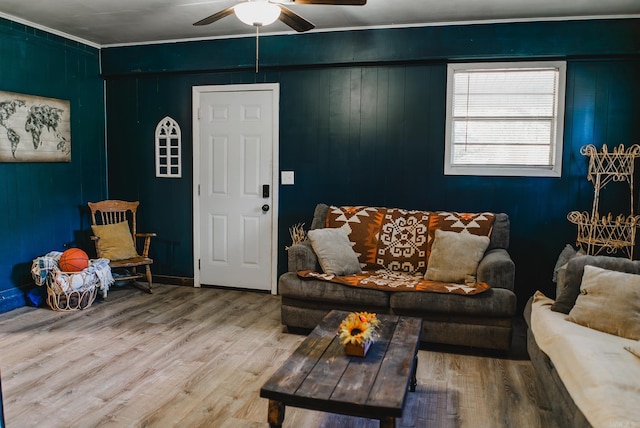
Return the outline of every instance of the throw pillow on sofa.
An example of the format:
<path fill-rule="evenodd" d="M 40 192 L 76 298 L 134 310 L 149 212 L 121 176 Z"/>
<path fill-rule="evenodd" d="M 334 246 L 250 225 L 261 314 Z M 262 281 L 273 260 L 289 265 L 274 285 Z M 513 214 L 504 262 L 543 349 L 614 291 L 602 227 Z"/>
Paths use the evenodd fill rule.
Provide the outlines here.
<path fill-rule="evenodd" d="M 352 274 L 361 272 L 360 263 L 349 241 L 347 232 L 341 228 L 323 228 L 308 231 L 308 235 L 312 247 L 317 256 L 324 273 L 331 274 L 339 276 Z"/>
<path fill-rule="evenodd" d="M 463 283 L 472 278 L 474 282 L 478 265 L 484 254 L 488 246 L 490 241 L 489 237 L 473 235 L 469 233 L 455 232 L 436 230 L 433 244 L 424 279 L 445 282 Z"/>
<path fill-rule="evenodd" d="M 462 233 L 467 233 L 479 236 L 491 236 L 495 220 L 495 214 L 486 212 L 478 213 L 450 212 L 441 211 L 432 213 L 430 221 L 429 234 L 429 243 L 427 251 L 427 265 L 432 249 L 432 245 L 435 238 L 435 230 L 441 230 Z"/>
<path fill-rule="evenodd" d="M 341 206 L 343 207 L 330 206 L 326 214 L 325 228 L 344 228 L 347 233 L 353 249 L 362 266 L 369 268 L 377 268 L 376 259 L 376 255 L 379 233 L 386 209 L 382 208 L 362 206 Z"/>
<path fill-rule="evenodd" d="M 568 262 L 566 272 L 565 285 L 560 291 L 551 307 L 552 311 L 568 314 L 574 305 L 577 298 L 580 292 L 580 287 L 583 276 L 583 270 L 585 265 L 597 266 L 604 269 L 636 274 L 640 274 L 640 260 L 633 261 L 619 257 L 603 256 L 580 255 L 573 258 Z"/>
<path fill-rule="evenodd" d="M 564 268 L 566 271 L 566 266 L 570 260 L 578 255 L 578 251 L 570 244 L 566 244 L 559 256 L 556 262 L 553 272 L 552 281 L 557 284 L 559 279 L 558 277 L 560 270 Z"/>
<path fill-rule="evenodd" d="M 608 270 L 593 266 L 587 265 L 584 269 L 583 279 L 580 288 L 580 293 L 567 318 L 568 320 L 587 327 L 607 333 L 630 339 L 640 340 L 640 275 Z"/>

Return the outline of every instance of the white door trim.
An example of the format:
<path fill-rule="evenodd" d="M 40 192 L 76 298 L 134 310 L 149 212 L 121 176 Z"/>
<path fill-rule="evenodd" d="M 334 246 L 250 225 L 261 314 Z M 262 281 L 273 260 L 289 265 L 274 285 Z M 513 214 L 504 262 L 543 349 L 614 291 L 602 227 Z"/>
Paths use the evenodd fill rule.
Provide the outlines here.
<path fill-rule="evenodd" d="M 277 274 L 278 240 L 279 160 L 279 83 L 266 83 L 262 84 L 212 85 L 192 86 L 192 107 L 193 157 L 192 161 L 193 175 L 193 241 L 194 263 L 194 287 L 201 287 L 199 265 L 200 255 L 200 220 L 200 200 L 199 196 L 200 178 L 200 142 L 199 111 L 201 94 L 211 92 L 229 92 L 272 91 L 273 95 L 273 116 L 272 157 L 273 161 L 271 190 L 272 200 L 271 208 L 272 214 L 271 270 L 271 294 L 277 294 Z"/>

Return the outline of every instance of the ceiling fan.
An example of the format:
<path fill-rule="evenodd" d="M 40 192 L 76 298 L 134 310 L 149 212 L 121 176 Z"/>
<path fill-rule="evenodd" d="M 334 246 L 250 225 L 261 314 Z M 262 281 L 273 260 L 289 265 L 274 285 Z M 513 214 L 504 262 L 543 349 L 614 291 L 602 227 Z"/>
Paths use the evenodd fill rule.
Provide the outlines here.
<path fill-rule="evenodd" d="M 282 4 L 336 5 L 353 6 L 365 5 L 367 0 L 259 0 L 247 0 L 227 8 L 205 18 L 193 24 L 195 26 L 201 26 L 213 23 L 234 13 L 244 23 L 258 27 L 271 24 L 278 19 L 288 26 L 298 32 L 305 32 L 315 28 L 315 25 Z"/>

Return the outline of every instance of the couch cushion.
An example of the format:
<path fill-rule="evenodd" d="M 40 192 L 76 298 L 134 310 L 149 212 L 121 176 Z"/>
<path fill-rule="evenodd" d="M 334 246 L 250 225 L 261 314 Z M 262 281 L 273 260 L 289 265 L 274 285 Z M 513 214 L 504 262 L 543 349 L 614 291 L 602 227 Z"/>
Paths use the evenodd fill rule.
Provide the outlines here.
<path fill-rule="evenodd" d="M 448 294 L 442 294 L 407 292 L 396 292 L 391 294 L 390 299 L 391 308 L 395 311 L 397 309 L 404 311 L 439 313 L 454 315 L 503 317 L 511 317 L 515 315 L 516 309 L 516 295 L 509 290 L 492 288 L 483 293 L 471 296 Z"/>
<path fill-rule="evenodd" d="M 630 339 L 640 340 L 640 275 L 618 272 L 587 265 L 584 269 L 584 273 L 579 295 L 566 320 L 568 320 L 590 328 Z"/>
<path fill-rule="evenodd" d="M 343 228 L 347 233 L 349 237 L 349 241 L 353 244 L 353 248 L 363 268 L 376 266 L 376 255 L 380 229 L 385 210 L 384 208 L 356 206 L 344 206 L 342 207 L 330 206 L 327 213 L 325 226 L 329 228 Z"/>
<path fill-rule="evenodd" d="M 589 256 L 586 255 L 573 258 L 568 262 L 565 281 L 566 285 L 560 292 L 551 306 L 552 311 L 568 314 L 574 305 L 579 294 L 585 265 L 595 266 L 605 269 L 636 274 L 640 274 L 640 261 L 632 261 L 620 257 L 600 256 Z"/>
<path fill-rule="evenodd" d="M 560 296 L 567 284 L 567 267 L 570 260 L 574 258 L 586 254 L 580 249 L 578 250 L 574 249 L 572 245 L 567 244 L 560 254 L 554 268 L 552 279 L 555 284 L 556 282 L 556 292 L 555 297 Z"/>
<path fill-rule="evenodd" d="M 566 265 L 570 260 L 578 255 L 577 250 L 570 244 L 566 244 L 559 256 L 556 262 L 553 272 L 552 281 L 557 284 L 558 280 L 558 274 L 560 270 L 564 268 L 566 271 Z"/>
<path fill-rule="evenodd" d="M 390 270 L 412 274 L 418 272 L 423 274 L 426 270 L 428 239 L 429 219 L 430 213 L 426 211 L 412 211 L 400 209 L 385 209 L 378 240 L 376 256 L 376 264 Z"/>
<path fill-rule="evenodd" d="M 314 279 L 333 282 L 353 287 L 377 289 L 392 292 L 404 291 L 442 293 L 446 294 L 451 293 L 455 294 L 470 295 L 478 294 L 486 291 L 490 288 L 487 283 L 481 282 L 459 284 L 427 280 L 422 275 L 418 274 L 411 275 L 406 273 L 393 271 L 384 268 L 376 270 L 365 270 L 360 273 L 350 275 L 340 276 L 316 272 L 309 270 L 302 270 L 297 272 L 299 277 L 309 279 Z"/>
<path fill-rule="evenodd" d="M 430 258 L 425 277 L 426 279 L 438 281 L 459 283 L 466 282 L 475 282 L 478 264 L 482 258 L 489 243 L 489 238 L 486 236 L 478 236 L 467 233 L 452 232 L 441 230 L 436 230 Z"/>
<path fill-rule="evenodd" d="M 389 297 L 387 292 L 370 289 L 362 289 L 325 281 L 315 280 L 308 280 L 299 278 L 297 274 L 293 272 L 289 272 L 282 275 L 279 280 L 279 294 L 285 297 L 293 298 L 301 300 L 306 300 L 344 304 L 387 307 L 389 306 Z"/>
<path fill-rule="evenodd" d="M 317 256 L 324 273 L 336 275 L 348 275 L 361 272 L 360 265 L 357 257 L 351 246 L 346 231 L 340 228 L 324 228 L 309 231 L 308 236 L 313 249 Z"/>

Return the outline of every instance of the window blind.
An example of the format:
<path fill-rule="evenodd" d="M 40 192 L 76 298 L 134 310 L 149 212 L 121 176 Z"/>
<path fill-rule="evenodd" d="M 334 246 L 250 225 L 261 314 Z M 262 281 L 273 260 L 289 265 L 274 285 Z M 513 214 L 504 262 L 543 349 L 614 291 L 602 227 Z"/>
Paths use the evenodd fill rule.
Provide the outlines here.
<path fill-rule="evenodd" d="M 558 113 L 558 95 L 559 69 L 554 67 L 544 68 L 464 69 L 455 70 L 453 76 L 451 139 L 451 165 L 490 165 L 498 167 L 553 167 L 554 162 Z"/>

